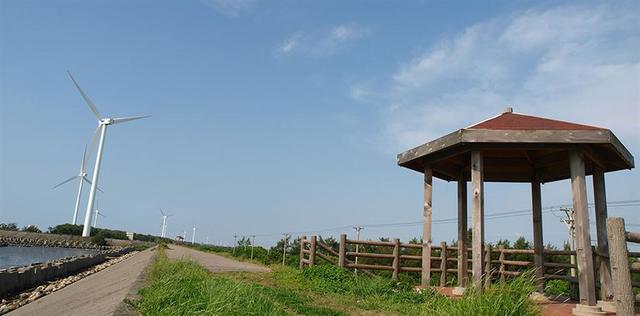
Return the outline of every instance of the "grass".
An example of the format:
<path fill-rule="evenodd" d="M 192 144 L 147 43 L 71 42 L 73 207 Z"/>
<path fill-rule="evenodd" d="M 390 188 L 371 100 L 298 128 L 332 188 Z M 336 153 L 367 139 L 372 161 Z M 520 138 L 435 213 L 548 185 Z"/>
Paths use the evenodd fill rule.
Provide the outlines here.
<path fill-rule="evenodd" d="M 141 299 L 135 305 L 141 315 L 382 315 L 539 315 L 539 309 L 527 298 L 535 288 L 532 275 L 525 275 L 510 282 L 493 286 L 483 292 L 469 291 L 463 298 L 449 299 L 433 291 L 427 290 L 420 293 L 414 291 L 408 282 L 393 282 L 388 279 L 354 275 L 349 271 L 334 266 L 319 265 L 302 270 L 275 265 L 271 266 L 273 273 L 253 273 L 241 272 L 212 274 L 194 262 L 180 260 L 170 261 L 164 255 L 164 250 L 160 248 L 159 253 L 148 274 L 147 286 L 140 291 Z"/>

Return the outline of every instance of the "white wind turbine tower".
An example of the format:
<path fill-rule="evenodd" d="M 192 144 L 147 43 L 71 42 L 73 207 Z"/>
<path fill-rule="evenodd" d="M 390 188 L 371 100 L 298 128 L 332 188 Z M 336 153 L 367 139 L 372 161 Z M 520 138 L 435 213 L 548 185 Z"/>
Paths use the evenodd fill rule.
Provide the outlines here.
<path fill-rule="evenodd" d="M 79 179 L 79 186 L 77 194 L 72 222 L 73 226 L 77 224 L 77 220 L 79 209 L 81 197 L 83 189 L 84 181 L 91 185 L 91 181 L 87 177 L 86 171 L 87 155 L 87 148 L 85 145 L 85 148 L 79 174 L 71 177 L 68 179 L 56 185 L 51 189 L 54 189 L 75 179 Z M 102 191 L 98 186 L 97 190 Z"/>
<path fill-rule="evenodd" d="M 165 214 L 161 208 L 160 207 L 160 211 L 162 215 L 162 222 L 161 233 L 161 237 L 163 237 L 163 239 L 166 235 L 166 221 L 168 217 L 173 216 L 173 214 Z"/>
<path fill-rule="evenodd" d="M 97 204 L 97 199 L 96 201 L 96 205 L 94 221 L 93 226 L 95 228 L 97 228 L 97 222 L 98 216 L 106 217 L 99 211 Z"/>
<path fill-rule="evenodd" d="M 107 128 L 110 125 L 116 124 L 148 117 L 151 115 L 143 116 L 136 116 L 116 118 L 106 118 L 102 117 L 96 106 L 80 87 L 71 74 L 69 73 L 71 79 L 85 101 L 98 120 L 98 126 L 94 134 L 90 147 L 93 147 L 99 134 L 99 141 L 96 159 L 94 167 L 94 171 L 92 177 L 92 182 L 85 217 L 82 237 L 90 237 L 90 227 L 99 175 L 103 151 Z"/>

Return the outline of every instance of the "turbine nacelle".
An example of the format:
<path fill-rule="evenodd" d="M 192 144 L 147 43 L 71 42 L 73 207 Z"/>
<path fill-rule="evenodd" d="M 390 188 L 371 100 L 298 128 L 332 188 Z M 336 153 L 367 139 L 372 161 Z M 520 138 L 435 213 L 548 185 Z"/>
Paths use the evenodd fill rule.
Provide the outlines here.
<path fill-rule="evenodd" d="M 102 118 L 99 120 L 99 124 L 102 125 L 110 125 L 114 123 L 114 120 L 111 118 Z"/>

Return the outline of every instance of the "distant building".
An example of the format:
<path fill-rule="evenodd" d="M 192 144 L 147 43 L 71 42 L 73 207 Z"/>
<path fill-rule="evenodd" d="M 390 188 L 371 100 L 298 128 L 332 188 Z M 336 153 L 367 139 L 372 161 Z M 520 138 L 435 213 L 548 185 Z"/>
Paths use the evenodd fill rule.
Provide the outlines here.
<path fill-rule="evenodd" d="M 134 240 L 134 233 L 132 232 L 126 232 L 126 235 L 129 240 Z"/>
<path fill-rule="evenodd" d="M 175 237 L 175 240 L 178 241 L 184 241 L 184 237 L 179 235 Z"/>

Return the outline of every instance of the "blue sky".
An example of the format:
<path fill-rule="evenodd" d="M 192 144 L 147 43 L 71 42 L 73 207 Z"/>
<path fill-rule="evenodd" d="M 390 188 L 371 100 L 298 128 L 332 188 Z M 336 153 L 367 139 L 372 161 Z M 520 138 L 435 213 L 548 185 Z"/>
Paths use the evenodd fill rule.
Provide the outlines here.
<path fill-rule="evenodd" d="M 258 234 L 257 243 L 270 244 L 283 232 L 306 231 L 352 225 L 420 221 L 422 213 L 422 175 L 396 166 L 395 154 L 498 113 L 509 103 L 517 112 L 610 127 L 636 157 L 640 146 L 640 27 L 638 2 L 488 2 L 280 1 L 0 1 L 0 221 L 45 227 L 71 220 L 76 188 L 74 183 L 51 191 L 53 185 L 77 173 L 84 145 L 89 142 L 96 122 L 65 72 L 70 70 L 104 115 L 118 116 L 150 114 L 154 117 L 109 128 L 100 183 L 105 192 L 98 203 L 106 216 L 99 225 L 159 235 L 161 207 L 174 215 L 167 224 L 170 237 L 198 226 L 197 240 L 231 243 L 233 234 Z M 529 185 L 487 184 L 486 214 L 530 208 Z M 638 199 L 639 172 L 635 169 L 607 175 L 608 199 L 614 201 Z M 487 240 L 532 236 L 530 216 L 487 221 Z M 434 185 L 434 218 L 455 218 L 455 184 L 437 180 Z M 571 203 L 568 181 L 543 185 L 543 205 L 548 206 Z M 363 238 L 420 236 L 420 225 L 401 227 L 365 227 Z M 553 212 L 544 215 L 545 242 L 562 243 L 567 231 Z M 434 229 L 434 241 L 455 239 L 455 224 L 438 224 Z M 639 207 L 616 207 L 609 210 L 611 216 L 622 216 L 635 225 Z M 353 233 L 350 229 L 336 229 L 326 234 Z"/>

